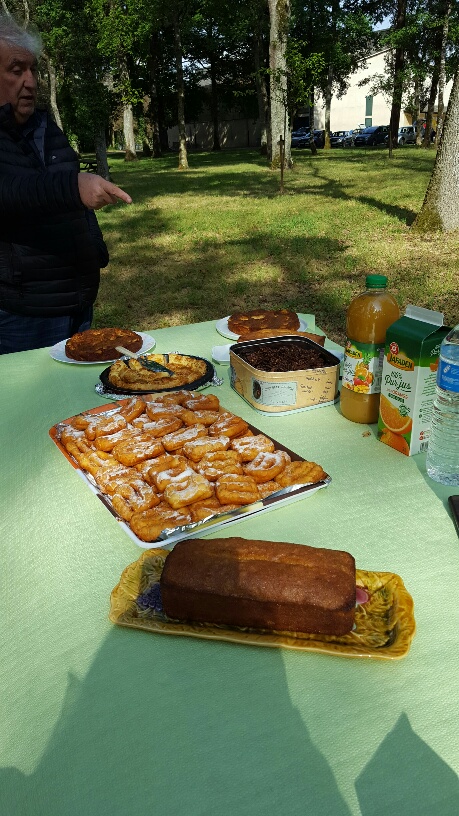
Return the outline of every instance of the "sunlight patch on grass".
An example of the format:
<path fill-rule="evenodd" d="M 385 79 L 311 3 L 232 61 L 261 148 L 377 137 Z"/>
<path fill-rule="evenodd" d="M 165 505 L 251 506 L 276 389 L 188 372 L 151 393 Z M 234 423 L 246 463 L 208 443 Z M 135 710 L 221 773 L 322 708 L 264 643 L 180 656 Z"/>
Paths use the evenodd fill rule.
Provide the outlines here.
<path fill-rule="evenodd" d="M 190 171 L 177 173 L 177 155 L 127 164 L 120 155 L 109 159 L 115 182 L 131 193 L 135 205 L 104 208 L 97 214 L 112 257 L 108 268 L 102 271 L 102 283 L 96 307 L 96 325 L 125 325 L 140 329 L 213 319 L 240 308 L 278 308 L 282 306 L 315 313 L 317 322 L 334 340 L 344 341 L 344 314 L 350 298 L 363 288 L 367 272 L 386 273 L 402 308 L 408 303 L 443 309 L 450 322 L 457 318 L 459 236 L 452 234 L 423 238 L 411 233 L 409 226 L 421 205 L 432 169 L 436 152 L 404 148 L 389 161 L 386 151 L 322 151 L 313 159 L 307 150 L 296 152 L 293 172 L 285 174 L 285 195 L 279 195 L 279 173 L 269 171 L 257 151 L 228 151 L 190 154 Z"/>

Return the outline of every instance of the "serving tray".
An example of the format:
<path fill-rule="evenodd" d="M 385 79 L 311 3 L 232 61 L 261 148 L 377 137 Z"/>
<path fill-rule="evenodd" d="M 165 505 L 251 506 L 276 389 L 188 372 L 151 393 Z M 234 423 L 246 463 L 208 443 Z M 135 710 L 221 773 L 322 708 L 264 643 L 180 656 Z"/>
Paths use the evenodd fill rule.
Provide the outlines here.
<path fill-rule="evenodd" d="M 196 537 L 213 532 L 229 524 L 233 524 L 255 514 L 272 510 L 307 497 L 330 484 L 332 478 L 327 475 L 324 479 L 319 482 L 305 485 L 295 485 L 281 489 L 273 494 L 250 505 L 241 505 L 238 509 L 212 517 L 206 521 L 190 523 L 186 525 L 169 530 L 165 530 L 156 541 L 160 545 L 170 549 L 175 543 L 186 538 Z M 113 507 L 109 496 L 101 492 L 92 476 L 81 469 L 78 463 L 68 452 L 59 440 L 62 427 L 71 422 L 74 417 L 70 417 L 54 425 L 49 431 L 49 435 L 61 452 L 90 489 L 104 505 L 133 541 L 143 549 L 151 549 L 151 542 L 147 543 L 136 536 L 129 526 L 118 514 Z M 126 399 L 121 399 L 111 408 L 105 404 L 83 412 L 86 414 L 104 414 L 108 416 L 130 401 Z M 272 439 L 276 448 L 287 452 L 293 461 L 303 461 L 303 457 L 299 455 L 263 432 L 265 436 Z M 142 398 L 146 401 L 154 400 L 159 394 L 152 395 L 144 394 Z M 249 424 L 249 429 L 255 434 L 263 433 L 253 425 Z"/>
<path fill-rule="evenodd" d="M 163 634 L 187 636 L 249 645 L 279 647 L 303 651 L 317 652 L 346 657 L 362 657 L 393 660 L 403 658 L 409 650 L 415 631 L 415 621 L 413 611 L 413 600 L 400 577 L 394 573 L 356 570 L 356 583 L 369 599 L 356 606 L 354 631 L 342 636 L 336 636 L 235 628 L 222 625 L 183 622 L 169 619 L 162 610 L 159 588 L 159 582 L 168 550 L 155 548 L 146 551 L 123 571 L 120 581 L 111 593 L 109 619 L 117 625 Z"/>

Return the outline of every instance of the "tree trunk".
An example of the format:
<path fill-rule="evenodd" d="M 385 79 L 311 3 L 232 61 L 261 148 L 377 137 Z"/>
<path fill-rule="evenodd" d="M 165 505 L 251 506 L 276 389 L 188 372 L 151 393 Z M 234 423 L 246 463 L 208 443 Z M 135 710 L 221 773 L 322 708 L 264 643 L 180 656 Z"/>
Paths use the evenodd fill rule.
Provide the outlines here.
<path fill-rule="evenodd" d="M 436 139 L 436 143 L 439 144 L 441 137 L 442 128 L 444 116 L 444 99 L 445 77 L 445 62 L 449 23 L 449 18 L 451 11 L 451 2 L 448 2 L 443 27 L 441 51 L 440 66 L 438 89 L 438 101 L 437 118 Z"/>
<path fill-rule="evenodd" d="M 290 0 L 268 0 L 270 19 L 270 39 L 269 56 L 270 78 L 270 114 L 271 148 L 270 165 L 272 169 L 278 169 L 281 163 L 280 150 L 280 137 L 284 138 L 285 144 L 284 168 L 292 166 L 291 157 L 291 139 L 287 137 L 289 129 L 287 106 L 287 76 L 286 53 L 287 40 L 290 20 Z"/>
<path fill-rule="evenodd" d="M 260 151 L 262 155 L 268 155 L 268 132 L 269 110 L 269 103 L 264 71 L 263 48 L 263 41 L 261 27 L 259 24 L 254 36 L 254 56 L 255 78 L 259 116 L 261 133 L 260 134 Z"/>
<path fill-rule="evenodd" d="M 314 140 L 315 122 L 315 96 L 314 89 L 312 89 L 311 94 L 309 113 L 310 130 L 309 143 L 312 157 L 317 155 L 317 148 Z"/>
<path fill-rule="evenodd" d="M 325 149 L 330 149 L 330 121 L 331 109 L 332 91 L 334 71 L 333 70 L 333 65 L 330 63 L 328 67 L 327 82 L 325 93 L 324 95 L 325 99 L 325 143 L 324 145 Z"/>
<path fill-rule="evenodd" d="M 130 85 L 130 80 L 125 57 L 123 54 L 120 59 L 120 69 L 123 92 L 123 130 L 125 146 L 125 161 L 133 161 L 137 160 L 135 144 L 134 123 L 132 104 L 129 99 Z"/>
<path fill-rule="evenodd" d="M 437 26 L 433 50 L 435 57 L 427 109 L 425 130 L 422 147 L 426 148 L 430 148 L 432 143 L 431 140 L 431 135 L 435 102 L 437 97 L 438 86 L 442 56 L 443 26 Z M 442 16 L 446 17 L 450 0 L 445 0 L 440 9 Z"/>
<path fill-rule="evenodd" d="M 153 157 L 160 157 L 162 154 L 162 149 L 160 135 L 160 116 L 159 112 L 160 108 L 159 101 L 158 84 L 159 70 L 159 31 L 153 31 L 150 40 L 150 119 L 152 130 L 152 153 Z"/>
<path fill-rule="evenodd" d="M 420 95 L 420 83 L 418 78 L 416 76 L 414 84 L 414 100 L 416 115 L 416 146 L 420 146 L 422 141 L 422 137 L 421 132 L 422 127 L 420 119 L 421 118 Z"/>
<path fill-rule="evenodd" d="M 219 131 L 219 117 L 218 94 L 217 76 L 215 55 L 211 52 L 210 59 L 211 92 L 211 111 L 213 127 L 213 144 L 212 151 L 221 151 Z"/>
<path fill-rule="evenodd" d="M 188 163 L 186 137 L 185 110 L 185 92 L 183 72 L 183 58 L 181 38 L 180 22 L 177 9 L 174 9 L 173 19 L 174 37 L 174 48 L 176 68 L 177 96 L 178 129 L 179 131 L 179 155 L 178 170 L 185 170 L 189 167 Z"/>
<path fill-rule="evenodd" d="M 449 231 L 459 229 L 459 188 L 457 181 L 459 174 L 459 152 L 457 148 L 459 141 L 459 69 L 455 76 L 444 121 L 442 138 L 437 152 L 435 164 L 422 207 L 411 229 L 423 233 L 429 233 L 437 231 Z"/>
<path fill-rule="evenodd" d="M 100 127 L 99 131 L 95 134 L 94 139 L 95 152 L 97 164 L 97 174 L 110 181 L 110 176 L 107 155 L 107 148 L 105 131 L 105 127 Z"/>
<path fill-rule="evenodd" d="M 394 66 L 394 74 L 392 104 L 390 122 L 390 131 L 392 135 L 392 148 L 398 147 L 398 131 L 400 124 L 400 118 L 404 79 L 405 54 L 403 46 L 400 46 L 395 49 Z M 399 31 L 405 27 L 406 17 L 406 0 L 397 0 L 397 15 L 396 19 L 395 30 Z"/>
<path fill-rule="evenodd" d="M 126 101 L 123 106 L 123 131 L 125 143 L 125 161 L 133 161 L 137 160 L 135 144 L 134 125 L 132 105 L 131 103 Z"/>
<path fill-rule="evenodd" d="M 62 122 L 57 102 L 57 88 L 56 73 L 53 61 L 44 52 L 45 61 L 46 61 L 49 80 L 50 98 L 50 103 L 54 120 L 60 129 L 63 130 Z"/>

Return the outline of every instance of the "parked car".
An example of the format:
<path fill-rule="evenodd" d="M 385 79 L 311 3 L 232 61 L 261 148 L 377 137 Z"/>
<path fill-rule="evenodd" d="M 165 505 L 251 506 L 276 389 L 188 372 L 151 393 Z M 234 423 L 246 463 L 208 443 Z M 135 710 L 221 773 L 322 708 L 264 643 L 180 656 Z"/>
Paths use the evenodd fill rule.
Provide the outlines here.
<path fill-rule="evenodd" d="M 292 132 L 291 143 L 291 148 L 308 148 L 310 145 L 310 130 L 302 128 L 297 131 Z M 322 130 L 314 130 L 314 142 L 317 148 L 324 148 L 324 134 Z"/>
<path fill-rule="evenodd" d="M 398 145 L 412 144 L 416 144 L 416 129 L 412 126 L 403 126 L 398 129 Z"/>
<path fill-rule="evenodd" d="M 398 129 L 398 136 L 397 138 L 398 144 L 402 146 L 406 144 L 416 144 L 416 128 L 412 126 L 403 126 Z M 385 138 L 387 144 L 389 140 L 389 134 L 387 134 Z"/>
<path fill-rule="evenodd" d="M 384 144 L 389 131 L 389 126 L 372 126 L 366 128 L 354 138 L 354 144 L 356 147 L 369 146 L 374 146 L 380 144 Z"/>
<path fill-rule="evenodd" d="M 343 148 L 350 147 L 354 146 L 354 141 L 357 135 L 363 132 L 363 128 L 357 128 L 348 131 L 346 136 L 343 139 Z"/>
<path fill-rule="evenodd" d="M 342 130 L 341 130 L 330 133 L 330 147 L 344 147 L 344 139 L 349 135 L 350 131 Z"/>

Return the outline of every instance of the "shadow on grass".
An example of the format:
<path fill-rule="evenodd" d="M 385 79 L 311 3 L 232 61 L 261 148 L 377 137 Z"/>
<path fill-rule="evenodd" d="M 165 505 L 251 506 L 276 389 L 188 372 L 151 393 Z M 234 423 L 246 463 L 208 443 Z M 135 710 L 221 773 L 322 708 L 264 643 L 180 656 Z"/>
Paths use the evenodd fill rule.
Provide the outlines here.
<path fill-rule="evenodd" d="M 114 181 L 129 190 L 138 204 L 145 198 L 180 195 L 191 196 L 195 195 L 263 198 L 269 200 L 279 196 L 280 173 L 267 170 L 266 160 L 258 152 L 247 149 L 217 153 L 192 153 L 189 160 L 190 166 L 188 171 L 177 172 L 177 154 L 172 154 L 156 159 L 142 159 L 132 164 L 126 164 L 119 160 L 113 170 Z M 348 151 L 323 152 L 314 157 L 302 150 L 293 155 L 296 168 L 312 174 L 315 184 L 305 184 L 298 175 L 286 173 L 286 192 L 289 196 L 306 195 L 349 201 L 355 201 L 379 210 L 396 219 L 410 225 L 417 213 L 413 210 L 388 203 L 377 197 L 368 195 L 363 196 L 355 195 L 346 189 L 352 182 L 344 182 L 326 175 L 341 165 L 369 168 L 377 173 L 392 169 L 396 163 L 399 179 L 405 177 L 408 186 L 413 173 L 422 176 L 432 170 L 432 156 L 414 152 L 395 152 L 393 160 L 388 160 L 387 149 L 365 150 L 352 149 Z"/>
<path fill-rule="evenodd" d="M 343 241 L 330 237 L 300 235 L 294 236 L 274 235 L 266 230 L 254 228 L 239 238 L 198 237 L 185 251 L 174 244 L 158 246 L 148 235 L 157 236 L 158 230 L 153 217 L 145 228 L 145 214 L 126 216 L 126 232 L 140 237 L 129 242 L 116 244 L 116 264 L 104 270 L 97 305 L 97 325 L 116 325 L 120 320 L 138 329 L 158 328 L 179 323 L 193 323 L 217 318 L 240 308 L 273 308 L 273 304 L 298 311 L 315 313 L 319 325 L 341 325 L 343 295 L 348 298 L 354 287 L 348 257 L 346 265 L 339 260 L 347 248 Z M 328 272 L 330 265 L 341 271 L 331 277 Z M 161 231 L 168 231 L 167 221 L 161 217 Z"/>

